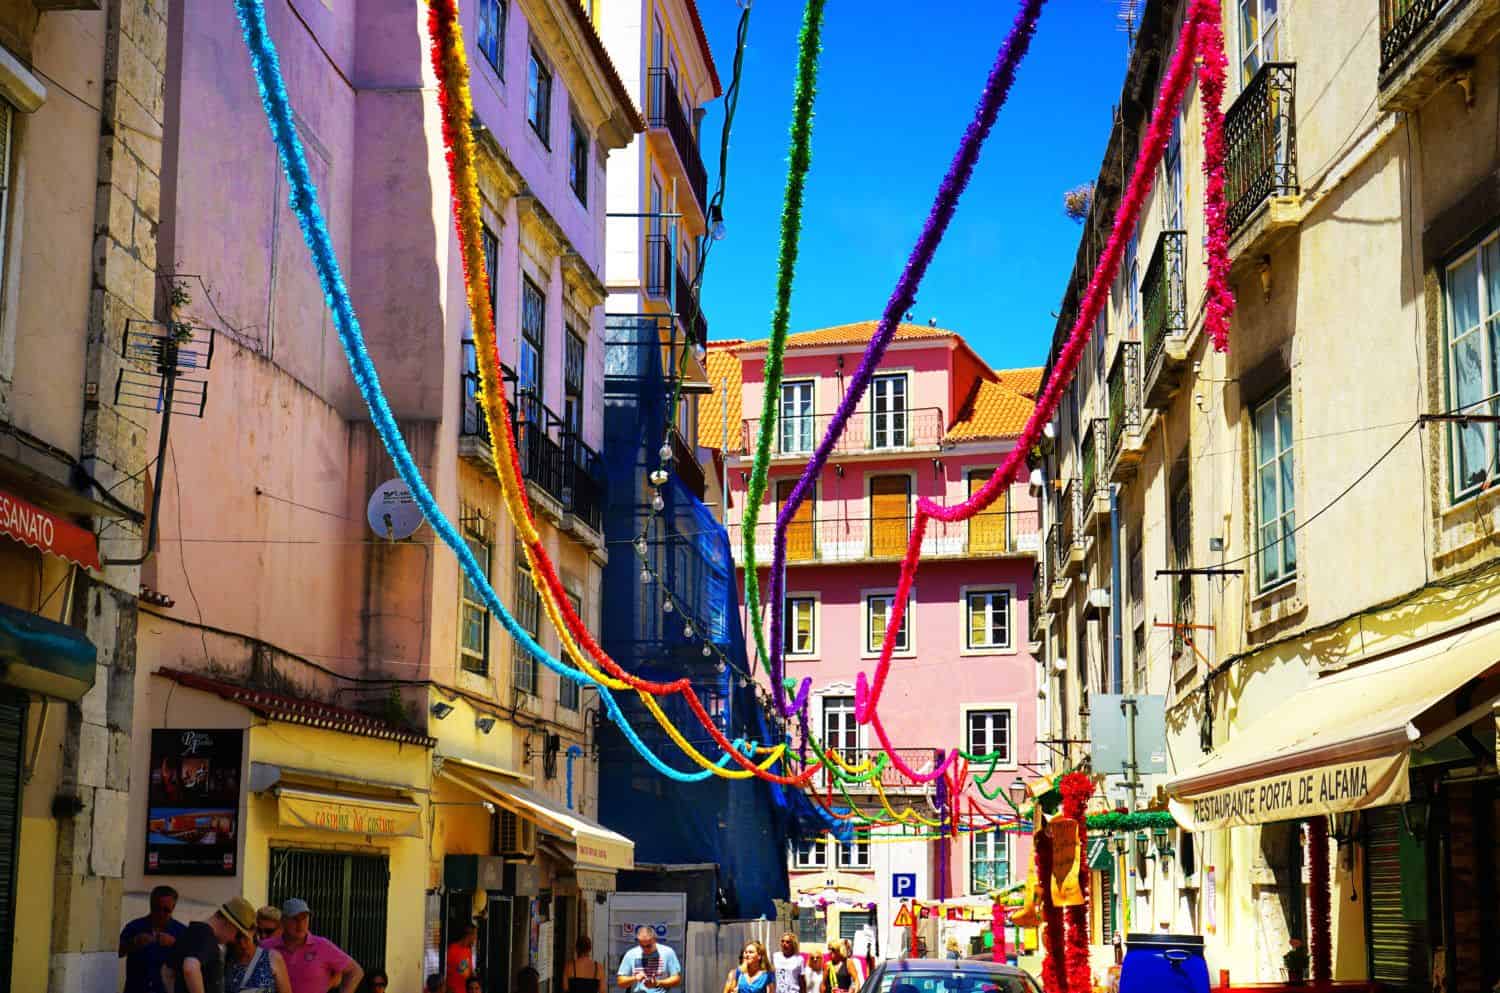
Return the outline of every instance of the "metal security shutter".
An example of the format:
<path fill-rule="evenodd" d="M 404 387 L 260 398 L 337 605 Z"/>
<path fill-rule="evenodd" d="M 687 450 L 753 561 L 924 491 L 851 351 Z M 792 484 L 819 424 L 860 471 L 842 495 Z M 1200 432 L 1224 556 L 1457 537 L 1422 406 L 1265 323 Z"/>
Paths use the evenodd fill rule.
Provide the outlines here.
<path fill-rule="evenodd" d="M 24 698 L 7 694 L 0 696 L 0 935 L 7 936 L 0 944 L 0 987 L 10 988 L 13 925 L 16 861 L 19 842 L 20 809 L 24 731 L 27 704 Z"/>
<path fill-rule="evenodd" d="M 1372 809 L 1364 814 L 1367 918 L 1371 979 L 1398 993 L 1423 993 L 1429 989 L 1429 954 L 1425 917 L 1412 918 L 1403 906 L 1402 836 L 1405 832 L 1400 807 Z M 1412 870 L 1425 876 L 1425 867 L 1407 866 Z M 1408 880 L 1409 888 L 1418 881 Z"/>
<path fill-rule="evenodd" d="M 367 971 L 385 966 L 386 935 L 390 873 L 388 859 L 383 856 L 272 848 L 269 901 L 277 906 L 290 897 L 304 898 L 311 910 L 313 933 L 328 938 L 354 958 Z"/>
<path fill-rule="evenodd" d="M 1116 899 L 1114 883 L 1114 871 L 1112 865 L 1110 867 L 1094 871 L 1093 876 L 1098 883 L 1100 905 L 1101 943 L 1106 945 L 1111 942 L 1116 931 Z"/>
<path fill-rule="evenodd" d="M 840 939 L 847 939 L 852 941 L 858 931 L 872 923 L 872 914 L 868 911 L 852 911 L 846 910 L 840 913 L 838 925 Z"/>

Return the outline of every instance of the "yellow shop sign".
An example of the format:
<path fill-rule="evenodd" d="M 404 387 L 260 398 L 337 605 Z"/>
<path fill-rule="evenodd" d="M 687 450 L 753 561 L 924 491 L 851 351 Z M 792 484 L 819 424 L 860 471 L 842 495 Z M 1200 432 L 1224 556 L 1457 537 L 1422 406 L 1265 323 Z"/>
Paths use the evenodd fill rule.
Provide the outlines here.
<path fill-rule="evenodd" d="M 414 802 L 398 798 L 379 798 L 282 786 L 277 788 L 279 824 L 286 826 L 363 835 L 394 837 L 421 837 L 420 807 Z"/>

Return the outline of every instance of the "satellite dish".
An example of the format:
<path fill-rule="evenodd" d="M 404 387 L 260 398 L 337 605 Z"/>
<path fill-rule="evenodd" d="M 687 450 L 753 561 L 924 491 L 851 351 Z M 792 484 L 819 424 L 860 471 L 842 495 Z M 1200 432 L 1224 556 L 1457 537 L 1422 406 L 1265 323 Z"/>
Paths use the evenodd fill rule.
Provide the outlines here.
<path fill-rule="evenodd" d="M 389 540 L 400 540 L 411 536 L 421 524 L 423 519 L 422 513 L 406 483 L 399 479 L 392 479 L 382 484 L 374 491 L 367 505 L 367 521 L 376 534 Z"/>

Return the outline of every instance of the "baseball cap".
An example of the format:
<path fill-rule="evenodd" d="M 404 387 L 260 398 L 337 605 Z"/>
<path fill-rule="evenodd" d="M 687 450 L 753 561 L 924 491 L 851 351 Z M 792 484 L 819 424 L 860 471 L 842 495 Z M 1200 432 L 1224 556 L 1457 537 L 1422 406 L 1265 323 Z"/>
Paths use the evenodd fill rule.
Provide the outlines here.
<path fill-rule="evenodd" d="M 294 897 L 286 900 L 282 905 L 282 912 L 283 918 L 288 918 L 303 914 L 310 914 L 310 908 L 304 899 Z"/>
<path fill-rule="evenodd" d="M 243 934 L 248 936 L 255 934 L 256 912 L 254 905 L 241 896 L 234 896 L 219 906 L 218 912 L 225 920 Z"/>

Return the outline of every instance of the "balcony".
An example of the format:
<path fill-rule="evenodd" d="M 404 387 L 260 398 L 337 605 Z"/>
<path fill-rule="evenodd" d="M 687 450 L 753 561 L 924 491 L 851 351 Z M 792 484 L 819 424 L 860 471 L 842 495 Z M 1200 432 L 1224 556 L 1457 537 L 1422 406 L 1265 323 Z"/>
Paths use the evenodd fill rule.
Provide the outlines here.
<path fill-rule="evenodd" d="M 1046 609 L 1043 605 L 1044 600 L 1042 592 L 1045 585 L 1045 574 L 1040 556 L 1034 566 L 1033 572 L 1031 594 L 1027 599 L 1028 625 L 1029 642 L 1033 645 L 1040 645 L 1044 635 Z"/>
<path fill-rule="evenodd" d="M 1107 519 L 1110 512 L 1110 500 L 1109 481 L 1106 475 L 1100 472 L 1101 451 L 1108 437 L 1108 422 L 1106 418 L 1094 418 L 1090 419 L 1081 447 L 1083 518 L 1083 525 L 1086 530 Z"/>
<path fill-rule="evenodd" d="M 1107 476 L 1112 482 L 1123 483 L 1133 477 L 1135 469 L 1143 454 L 1140 355 L 1141 341 L 1125 341 L 1120 343 L 1107 377 L 1108 405 L 1108 435 Z"/>
<path fill-rule="evenodd" d="M 1293 63 L 1265 63 L 1228 110 L 1225 117 L 1227 222 L 1231 239 L 1235 239 L 1263 203 L 1272 202 L 1270 225 L 1277 228 L 1289 219 L 1276 217 L 1278 202 L 1299 194 L 1296 139 L 1295 87 L 1296 67 Z"/>
<path fill-rule="evenodd" d="M 1472 67 L 1474 58 L 1489 47 L 1500 25 L 1500 0 L 1377 0 L 1380 7 L 1380 32 L 1381 54 L 1379 77 L 1381 110 L 1415 112 L 1438 90 L 1451 83 L 1463 84 L 1472 107 Z"/>
<path fill-rule="evenodd" d="M 670 432 L 670 442 L 673 458 L 672 468 L 683 483 L 694 496 L 701 501 L 705 499 L 707 485 L 706 476 L 694 450 L 686 441 L 674 426 Z"/>
<path fill-rule="evenodd" d="M 793 521 L 786 530 L 788 564 L 843 564 L 901 560 L 906 552 L 912 521 L 905 516 L 892 518 L 836 518 Z M 924 557 L 937 559 L 1022 557 L 1035 554 L 1038 547 L 1038 511 L 983 512 L 966 522 L 928 521 L 921 546 Z M 775 521 L 762 521 L 756 526 L 755 543 L 758 562 L 770 562 Z M 743 524 L 729 524 L 730 546 L 738 564 L 743 554 Z"/>
<path fill-rule="evenodd" d="M 1060 523 L 1053 523 L 1047 531 L 1043 555 L 1040 557 L 1046 566 L 1046 577 L 1052 581 L 1046 586 L 1045 591 L 1049 605 L 1056 604 L 1064 599 L 1068 586 L 1066 577 L 1058 567 L 1063 546 Z"/>
<path fill-rule="evenodd" d="M 905 777 L 889 760 L 884 767 L 878 780 L 882 790 L 888 794 L 923 795 L 933 789 L 932 784 L 915 783 Z M 892 750 L 904 763 L 919 773 L 933 770 L 941 750 L 934 748 L 897 748 Z M 837 754 L 845 765 L 856 768 L 868 762 L 872 763 L 887 753 L 877 748 L 837 748 Z M 851 793 L 874 793 L 875 781 L 845 783 L 845 788 Z M 824 789 L 831 787 L 831 774 L 821 770 L 815 780 Z"/>
<path fill-rule="evenodd" d="M 647 235 L 645 253 L 647 258 L 646 291 L 648 296 L 670 304 L 677 315 L 685 337 L 690 343 L 707 345 L 708 331 L 706 318 L 702 311 L 700 299 L 685 271 L 673 261 L 672 244 L 666 235 Z"/>
<path fill-rule="evenodd" d="M 1162 231 L 1146 269 L 1141 288 L 1143 307 L 1143 346 L 1145 353 L 1144 394 L 1146 407 L 1164 410 L 1180 384 L 1187 365 L 1188 350 L 1187 345 L 1188 327 L 1185 285 L 1185 258 L 1186 232 L 1180 231 Z"/>
<path fill-rule="evenodd" d="M 1081 480 L 1075 479 L 1068 482 L 1064 490 L 1058 512 L 1060 531 L 1057 566 L 1057 574 L 1062 577 L 1069 577 L 1077 573 L 1084 559 L 1085 546 L 1083 486 Z"/>
<path fill-rule="evenodd" d="M 937 450 L 946 431 L 941 409 L 934 407 L 883 411 L 857 411 L 850 418 L 833 451 L 834 455 L 852 455 L 894 453 L 926 449 Z M 778 435 L 772 442 L 772 456 L 805 461 L 826 432 L 833 415 L 829 414 L 781 416 L 777 422 Z M 742 428 L 742 442 L 746 451 L 752 451 L 757 443 L 760 420 L 745 419 Z"/>
<path fill-rule="evenodd" d="M 680 100 L 675 81 L 665 67 L 648 69 L 647 125 L 651 132 L 667 134 L 701 213 L 707 207 L 707 173 L 699 150 L 697 135 L 692 125 L 689 112 Z"/>

